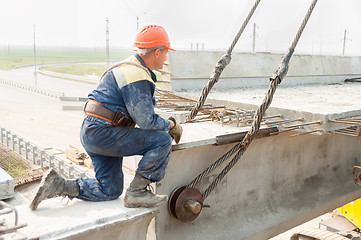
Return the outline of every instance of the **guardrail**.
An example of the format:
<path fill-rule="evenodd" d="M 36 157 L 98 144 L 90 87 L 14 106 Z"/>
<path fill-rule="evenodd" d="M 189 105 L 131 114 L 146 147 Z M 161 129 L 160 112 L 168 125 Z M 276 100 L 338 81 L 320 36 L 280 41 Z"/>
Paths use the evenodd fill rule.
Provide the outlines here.
<path fill-rule="evenodd" d="M 1 143 L 11 148 L 21 156 L 30 161 L 34 164 L 43 167 L 49 167 L 54 168 L 63 176 L 69 179 L 89 177 L 92 178 L 93 176 L 85 172 L 68 162 L 61 159 L 45 149 L 43 149 L 27 140 L 21 137 L 9 130 L 3 127 L 0 127 L 0 137 Z"/>
<path fill-rule="evenodd" d="M 99 82 L 99 81 L 98 77 L 94 78 L 77 76 L 75 75 L 59 73 L 43 70 L 38 70 L 39 73 L 45 75 L 49 76 L 54 77 L 71 80 L 81 82 L 93 84 L 98 84 Z"/>
<path fill-rule="evenodd" d="M 6 84 L 12 86 L 22 88 L 22 89 L 34 92 L 48 96 L 56 98 L 59 98 L 65 96 L 65 94 L 63 93 L 58 92 L 49 90 L 24 84 L 19 82 L 4 79 L 0 79 L 0 83 Z"/>

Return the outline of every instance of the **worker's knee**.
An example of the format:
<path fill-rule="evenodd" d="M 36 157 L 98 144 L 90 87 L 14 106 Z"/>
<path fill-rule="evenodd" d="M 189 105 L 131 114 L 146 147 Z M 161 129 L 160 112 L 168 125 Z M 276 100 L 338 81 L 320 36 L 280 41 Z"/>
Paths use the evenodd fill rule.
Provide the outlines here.
<path fill-rule="evenodd" d="M 103 192 L 108 196 L 108 200 L 113 200 L 119 198 L 120 194 L 121 195 L 123 191 L 123 186 L 119 187 L 121 186 L 115 187 L 117 186 L 114 186 L 110 187 Z"/>
<path fill-rule="evenodd" d="M 153 150 L 157 151 L 160 155 L 164 156 L 168 155 L 171 151 L 172 147 L 172 139 L 170 135 L 166 132 L 160 132 L 157 137 L 157 140 L 153 146 Z"/>
<path fill-rule="evenodd" d="M 172 143 L 172 139 L 170 135 L 166 132 L 160 132 L 158 140 L 159 141 L 159 145 L 164 147 L 168 147 L 170 150 Z"/>
<path fill-rule="evenodd" d="M 101 185 L 101 189 L 103 193 L 107 196 L 108 200 L 112 200 L 117 198 L 122 194 L 123 190 L 123 176 L 121 175 L 116 175 L 116 178 L 114 175 L 113 178 L 106 178 L 98 179 L 98 181 Z"/>
<path fill-rule="evenodd" d="M 114 192 L 108 195 L 109 196 L 109 200 L 113 200 L 119 198 L 121 195 L 123 191 L 123 189 L 119 190 L 121 191 Z"/>

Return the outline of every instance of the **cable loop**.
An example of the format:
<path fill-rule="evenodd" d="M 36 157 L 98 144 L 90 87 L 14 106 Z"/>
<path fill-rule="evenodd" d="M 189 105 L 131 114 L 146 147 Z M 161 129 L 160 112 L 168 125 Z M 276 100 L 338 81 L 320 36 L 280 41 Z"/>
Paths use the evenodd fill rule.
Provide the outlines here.
<path fill-rule="evenodd" d="M 206 199 L 211 192 L 237 162 L 249 146 L 260 127 L 261 122 L 266 110 L 270 105 L 277 87 L 281 83 L 288 71 L 289 62 L 293 54 L 294 50 L 315 6 L 318 0 L 313 0 L 313 1 L 298 31 L 296 36 L 291 45 L 291 46 L 281 59 L 279 66 L 270 79 L 269 88 L 267 93 L 261 105 L 257 110 L 253 120 L 251 128 L 241 141 L 220 158 L 207 168 L 190 183 L 186 187 L 188 188 L 193 187 L 203 178 L 216 168 L 228 158 L 235 154 L 232 160 L 228 164 L 214 180 L 202 195 L 202 200 Z M 198 110 L 198 105 L 202 106 L 206 97 L 210 90 L 209 86 L 213 86 L 216 81 L 212 84 L 211 80 L 203 90 L 200 100 L 192 111 L 190 117 L 194 118 Z M 222 58 L 226 55 L 222 55 L 224 56 L 217 62 L 215 72 L 217 68 L 218 63 L 223 64 L 223 60 L 227 62 L 226 58 Z M 229 55 L 234 46 L 231 47 L 227 55 Z M 254 12 L 255 7 L 253 8 L 249 16 Z M 256 6 L 259 1 L 257 1 L 255 5 Z M 237 34 L 236 38 L 240 38 Z M 235 42 L 239 39 L 235 39 Z"/>
<path fill-rule="evenodd" d="M 260 1 L 261 0 L 256 0 L 252 8 L 235 37 L 231 45 L 227 51 L 216 64 L 216 65 L 207 84 L 203 89 L 198 101 L 195 106 L 191 109 L 190 113 L 187 117 L 187 121 L 191 120 L 195 118 L 198 112 L 202 107 L 211 89 L 217 81 L 218 81 L 221 74 L 225 67 L 230 63 L 231 59 L 231 54 L 236 44 L 243 32 L 249 21 L 256 9 Z"/>

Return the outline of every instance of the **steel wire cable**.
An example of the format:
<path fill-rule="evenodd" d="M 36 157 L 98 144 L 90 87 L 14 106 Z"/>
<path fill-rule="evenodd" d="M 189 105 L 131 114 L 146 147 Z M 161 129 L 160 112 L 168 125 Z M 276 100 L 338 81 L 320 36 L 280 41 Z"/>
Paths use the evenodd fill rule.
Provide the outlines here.
<path fill-rule="evenodd" d="M 236 44 L 243 32 L 249 21 L 256 9 L 258 5 L 261 0 L 256 0 L 252 8 L 247 17 L 243 23 L 226 53 L 218 61 L 213 71 L 207 84 L 203 89 L 198 101 L 195 106 L 191 109 L 190 113 L 187 117 L 187 120 L 190 120 L 194 118 L 197 114 L 199 110 L 203 106 L 206 99 L 211 89 L 217 81 L 218 81 L 221 74 L 225 67 L 230 63 L 231 59 L 231 53 L 233 50 Z"/>
<path fill-rule="evenodd" d="M 202 200 L 206 199 L 212 191 L 230 170 L 238 161 L 243 154 L 246 150 L 253 139 L 258 130 L 259 130 L 262 119 L 265 112 L 270 105 L 277 87 L 285 77 L 287 73 L 290 59 L 306 25 L 316 4 L 318 0 L 313 0 L 313 1 L 307 12 L 299 29 L 290 47 L 286 53 L 282 58 L 278 67 L 270 79 L 269 89 L 262 103 L 256 112 L 251 128 L 247 133 L 243 139 L 238 143 L 230 150 L 220 158 L 193 180 L 187 187 L 192 187 L 200 181 L 204 177 L 217 167 L 223 162 L 237 151 L 237 153 L 224 169 L 221 172 L 212 182 L 210 186 L 202 193 Z"/>
<path fill-rule="evenodd" d="M 258 130 L 260 126 L 260 123 L 265 112 L 268 107 L 272 102 L 273 96 L 277 86 L 281 81 L 278 77 L 277 79 L 271 81 L 269 89 L 267 94 L 261 105 L 258 109 L 253 121 L 252 126 L 248 133 L 245 136 L 240 143 L 235 146 L 241 149 L 237 153 L 224 169 L 221 172 L 212 182 L 208 188 L 202 194 L 202 199 L 205 199 L 224 177 L 237 162 L 246 150 L 253 139 L 254 135 Z M 237 146 L 240 145 L 240 147 Z"/>

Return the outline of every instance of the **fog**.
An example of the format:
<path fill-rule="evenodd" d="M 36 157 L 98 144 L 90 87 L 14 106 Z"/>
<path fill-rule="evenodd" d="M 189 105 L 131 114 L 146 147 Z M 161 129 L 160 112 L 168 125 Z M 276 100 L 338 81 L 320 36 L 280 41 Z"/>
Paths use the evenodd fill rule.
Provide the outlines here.
<path fill-rule="evenodd" d="M 34 41 L 34 31 L 37 45 L 54 46 L 81 47 L 105 47 L 106 18 L 109 18 L 110 46 L 115 47 L 131 47 L 138 25 L 158 24 L 166 28 L 171 40 L 171 45 L 177 49 L 185 49 L 196 48 L 196 44 L 205 50 L 224 49 L 228 48 L 254 3 L 254 0 L 227 0 L 223 1 L 189 0 L 178 1 L 170 0 L 139 0 L 135 1 L 127 0 L 106 0 L 102 1 L 86 0 L 14 0 L 10 1 L 0 0 L 3 12 L 0 16 L 0 45 L 32 45 Z M 301 53 L 342 55 L 345 34 L 346 29 L 345 55 L 361 55 L 361 31 L 358 25 L 361 21 L 361 1 L 357 0 L 319 0 L 297 47 L 296 51 Z M 254 23 L 256 27 L 255 51 L 261 51 L 284 52 L 290 45 L 312 1 L 308 0 L 262 0 L 236 46 L 234 51 L 252 51 L 253 33 Z"/>

